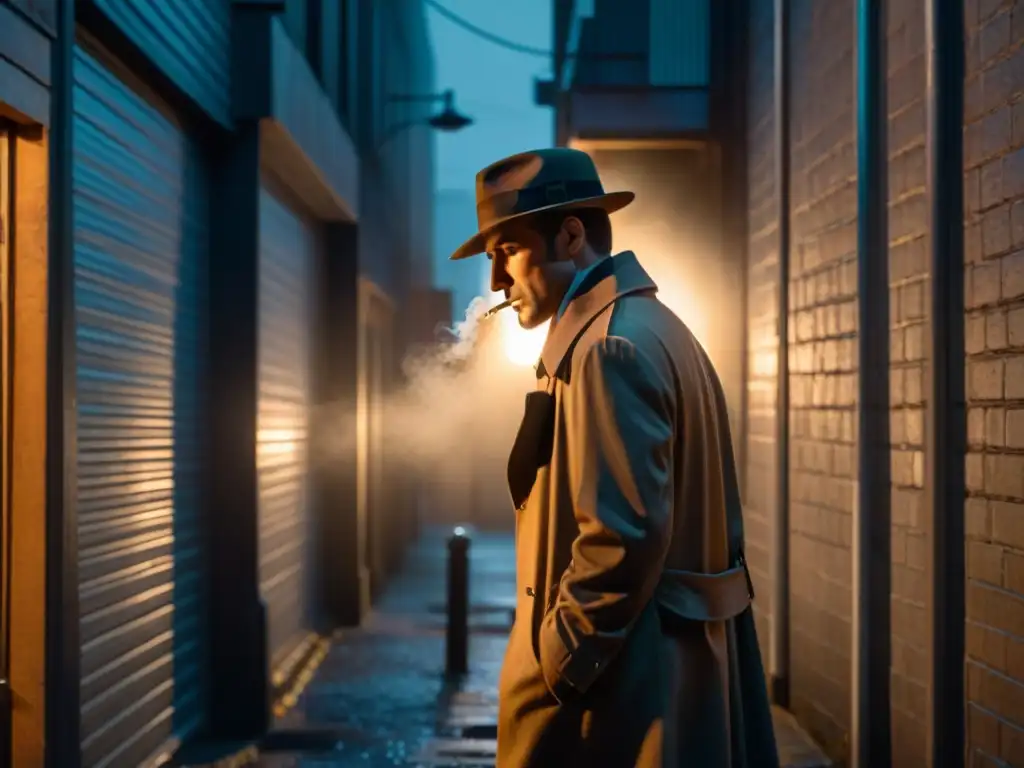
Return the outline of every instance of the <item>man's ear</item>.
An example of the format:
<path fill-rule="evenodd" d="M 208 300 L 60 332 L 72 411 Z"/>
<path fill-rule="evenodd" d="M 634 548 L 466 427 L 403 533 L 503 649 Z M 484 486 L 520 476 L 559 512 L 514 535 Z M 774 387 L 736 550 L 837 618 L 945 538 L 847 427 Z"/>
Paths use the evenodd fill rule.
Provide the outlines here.
<path fill-rule="evenodd" d="M 586 242 L 585 237 L 586 237 L 585 228 L 580 219 L 575 216 L 568 216 L 563 222 L 562 229 L 566 234 L 567 241 L 566 245 L 567 253 L 571 259 L 577 256 L 582 252 Z"/>

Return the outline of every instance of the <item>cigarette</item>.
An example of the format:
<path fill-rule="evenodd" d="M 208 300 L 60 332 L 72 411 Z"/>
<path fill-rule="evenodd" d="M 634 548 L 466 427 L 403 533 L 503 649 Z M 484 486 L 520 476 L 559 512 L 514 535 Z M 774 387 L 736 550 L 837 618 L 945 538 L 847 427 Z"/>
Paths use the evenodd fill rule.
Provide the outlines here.
<path fill-rule="evenodd" d="M 515 299 L 508 299 L 496 305 L 485 312 L 483 316 L 485 318 L 489 318 L 500 311 L 509 307 L 514 303 Z"/>

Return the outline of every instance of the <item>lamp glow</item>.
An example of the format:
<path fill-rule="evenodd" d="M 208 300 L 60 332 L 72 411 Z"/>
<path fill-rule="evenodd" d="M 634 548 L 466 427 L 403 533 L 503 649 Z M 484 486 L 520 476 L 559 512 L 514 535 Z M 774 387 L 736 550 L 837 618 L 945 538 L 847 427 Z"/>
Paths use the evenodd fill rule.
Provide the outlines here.
<path fill-rule="evenodd" d="M 503 310 L 499 315 L 498 320 L 501 324 L 502 343 L 508 360 L 515 366 L 532 366 L 536 364 L 540 356 L 547 334 L 549 323 L 547 322 L 536 328 L 527 330 L 520 327 L 515 309 Z"/>

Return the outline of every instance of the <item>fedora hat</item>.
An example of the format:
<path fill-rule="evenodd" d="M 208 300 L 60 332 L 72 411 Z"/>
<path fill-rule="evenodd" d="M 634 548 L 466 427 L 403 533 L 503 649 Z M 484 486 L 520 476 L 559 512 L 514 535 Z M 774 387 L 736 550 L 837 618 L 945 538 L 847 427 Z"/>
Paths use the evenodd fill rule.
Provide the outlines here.
<path fill-rule="evenodd" d="M 624 207 L 634 200 L 634 193 L 627 191 L 605 192 L 592 158 L 583 151 L 566 148 L 551 148 L 520 153 L 496 162 L 480 171 L 476 178 L 476 201 L 478 231 L 451 255 L 450 260 L 458 260 L 484 252 L 489 238 L 500 227 L 508 222 L 544 212 L 562 209 L 599 208 L 611 213 Z"/>

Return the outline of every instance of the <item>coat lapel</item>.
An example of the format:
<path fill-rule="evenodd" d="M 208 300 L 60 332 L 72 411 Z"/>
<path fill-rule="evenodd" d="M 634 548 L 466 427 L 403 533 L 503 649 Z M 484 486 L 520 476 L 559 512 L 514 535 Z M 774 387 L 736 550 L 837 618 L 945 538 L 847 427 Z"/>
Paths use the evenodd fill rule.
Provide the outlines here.
<path fill-rule="evenodd" d="M 538 373 L 544 375 L 559 376 L 561 366 L 576 341 L 599 314 L 618 299 L 628 294 L 657 290 L 657 287 L 639 263 L 634 253 L 627 251 L 607 259 L 590 273 L 568 305 L 562 317 L 552 325 L 542 351 Z"/>
<path fill-rule="evenodd" d="M 527 394 L 523 418 L 509 457 L 507 472 L 508 485 L 514 506 L 519 510 L 524 507 L 535 482 L 538 470 L 550 463 L 553 451 L 556 408 L 554 384 L 564 361 L 574 343 L 598 315 L 617 299 L 627 294 L 658 290 L 631 251 L 607 259 L 593 270 L 579 287 L 562 317 L 551 327 L 537 367 L 538 382 L 547 382 L 547 387 Z"/>

